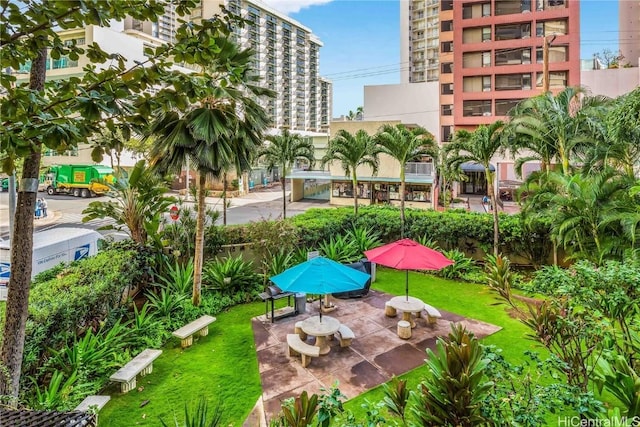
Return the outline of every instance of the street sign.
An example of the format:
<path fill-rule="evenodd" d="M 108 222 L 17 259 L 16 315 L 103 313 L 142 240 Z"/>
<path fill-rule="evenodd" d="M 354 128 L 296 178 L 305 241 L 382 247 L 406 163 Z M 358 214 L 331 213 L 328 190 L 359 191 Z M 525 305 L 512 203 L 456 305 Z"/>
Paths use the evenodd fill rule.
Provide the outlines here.
<path fill-rule="evenodd" d="M 179 216 L 179 208 L 175 205 L 173 205 L 169 210 L 169 212 L 171 219 L 175 221 L 178 220 Z"/>

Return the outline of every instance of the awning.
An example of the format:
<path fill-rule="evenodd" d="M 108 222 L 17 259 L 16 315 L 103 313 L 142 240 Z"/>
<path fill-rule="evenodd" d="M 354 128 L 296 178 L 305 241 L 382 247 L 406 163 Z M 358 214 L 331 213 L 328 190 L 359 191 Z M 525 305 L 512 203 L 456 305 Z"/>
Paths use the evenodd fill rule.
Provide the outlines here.
<path fill-rule="evenodd" d="M 483 172 L 485 171 L 484 166 L 476 162 L 465 162 L 460 165 L 461 170 L 464 172 Z M 490 171 L 493 172 L 495 171 L 495 167 L 491 164 L 489 166 Z"/>

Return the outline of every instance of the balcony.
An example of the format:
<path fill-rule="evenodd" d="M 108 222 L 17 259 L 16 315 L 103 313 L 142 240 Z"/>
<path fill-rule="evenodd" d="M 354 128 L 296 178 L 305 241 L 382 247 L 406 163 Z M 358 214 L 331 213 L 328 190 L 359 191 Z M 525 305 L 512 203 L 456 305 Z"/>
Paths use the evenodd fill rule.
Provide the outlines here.
<path fill-rule="evenodd" d="M 433 177 L 433 163 L 429 162 L 430 163 L 420 162 L 408 162 L 405 166 L 405 175 L 408 177 L 418 178 L 419 177 Z"/>

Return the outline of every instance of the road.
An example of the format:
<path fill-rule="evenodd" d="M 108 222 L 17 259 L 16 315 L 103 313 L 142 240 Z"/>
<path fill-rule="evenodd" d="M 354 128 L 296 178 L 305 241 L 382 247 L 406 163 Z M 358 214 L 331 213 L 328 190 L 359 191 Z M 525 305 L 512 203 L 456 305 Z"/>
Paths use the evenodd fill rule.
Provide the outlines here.
<path fill-rule="evenodd" d="M 91 201 L 108 200 L 106 196 L 88 199 L 76 198 L 72 196 L 62 195 L 47 196 L 40 192 L 37 197 L 46 197 L 50 217 L 46 219 L 34 220 L 35 229 L 40 230 L 63 227 L 78 227 L 96 229 L 106 225 L 113 224 L 113 220 L 108 218 L 95 220 L 82 224 L 82 212 Z M 251 193 L 242 197 L 231 199 L 231 204 L 227 212 L 227 224 L 242 224 L 263 219 L 275 219 L 282 216 L 282 195 L 280 186 Z M 9 235 L 8 193 L 3 191 L 0 195 L 0 238 L 7 239 Z M 328 202 L 304 201 L 287 204 L 287 217 L 293 216 L 303 212 L 312 207 L 329 207 Z M 218 198 L 206 198 L 207 205 L 215 210 L 222 211 L 222 201 Z M 167 212 L 166 216 L 167 221 L 171 221 Z M 217 222 L 221 224 L 222 218 Z"/>

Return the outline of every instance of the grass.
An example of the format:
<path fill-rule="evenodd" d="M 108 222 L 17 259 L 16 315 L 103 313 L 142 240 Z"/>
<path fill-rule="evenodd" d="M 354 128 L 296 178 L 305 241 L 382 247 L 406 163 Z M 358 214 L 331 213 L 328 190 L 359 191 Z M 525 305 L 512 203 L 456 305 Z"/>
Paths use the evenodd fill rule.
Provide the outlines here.
<path fill-rule="evenodd" d="M 484 345 L 494 345 L 502 350 L 505 359 L 514 364 L 521 364 L 524 360 L 524 353 L 528 350 L 538 351 L 543 357 L 547 354 L 546 350 L 527 338 L 528 329 L 519 321 L 511 317 L 503 305 L 495 305 L 497 301 L 495 297 L 486 286 L 475 284 L 457 282 L 415 272 L 409 272 L 409 293 L 435 307 L 473 319 L 479 320 L 499 326 L 504 329 L 481 340 Z M 387 269 L 378 269 L 376 277 L 375 289 L 392 294 L 401 295 L 405 293 L 405 273 Z M 359 419 L 363 419 L 366 411 L 362 406 L 367 401 L 374 403 L 380 402 L 384 398 L 383 387 L 379 386 L 347 402 L 344 406 L 353 412 Z M 400 377 L 408 380 L 408 388 L 414 390 L 426 373 L 426 368 L 421 366 Z"/>
<path fill-rule="evenodd" d="M 136 390 L 120 395 L 119 388 L 113 387 L 106 391 L 113 396 L 111 400 L 100 413 L 100 426 L 156 426 L 160 424 L 159 417 L 172 426 L 175 414 L 180 422 L 184 415 L 185 404 L 192 408 L 201 396 L 207 399 L 211 409 L 217 401 L 223 402 L 223 415 L 221 426 L 240 426 L 262 393 L 252 329 L 250 318 L 263 313 L 264 305 L 260 302 L 235 307 L 227 312 L 216 315 L 217 319 L 210 327 L 209 335 L 195 340 L 191 347 L 181 350 L 179 339 L 172 339 L 163 349 L 163 353 L 154 363 L 154 371 L 149 376 L 138 378 L 138 387 L 145 387 L 141 392 Z M 143 407 L 139 405 L 147 399 L 148 404 Z"/>

